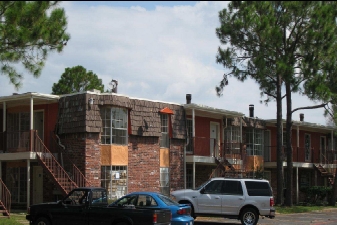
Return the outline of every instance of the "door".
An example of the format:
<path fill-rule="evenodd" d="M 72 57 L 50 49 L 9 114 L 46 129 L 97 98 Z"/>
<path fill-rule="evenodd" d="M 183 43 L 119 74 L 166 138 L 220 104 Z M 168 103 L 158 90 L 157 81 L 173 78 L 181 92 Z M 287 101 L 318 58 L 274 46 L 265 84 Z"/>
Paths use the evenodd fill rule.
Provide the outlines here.
<path fill-rule="evenodd" d="M 238 214 L 238 210 L 241 209 L 245 199 L 243 192 L 241 181 L 229 180 L 225 181 L 224 182 L 224 183 L 222 191 L 222 214 L 229 215 L 236 215 Z"/>
<path fill-rule="evenodd" d="M 219 136 L 219 125 L 220 124 L 211 122 L 210 127 L 210 156 L 214 157 L 218 157 L 219 155 L 219 142 L 218 144 Z"/>
<path fill-rule="evenodd" d="M 43 203 L 43 168 L 40 166 L 34 166 L 33 169 L 33 204 Z"/>
<path fill-rule="evenodd" d="M 37 130 L 38 136 L 42 139 L 40 140 L 44 141 L 44 125 L 43 127 L 44 123 L 44 112 L 42 111 L 34 111 L 33 125 L 33 129 L 36 130 Z"/>
<path fill-rule="evenodd" d="M 221 200 L 222 196 L 221 195 L 221 191 L 222 185 L 224 181 L 220 180 L 215 180 L 213 181 L 212 181 L 208 184 L 205 187 L 201 192 L 197 202 L 198 202 L 198 213 L 204 213 L 221 214 L 222 208 L 222 204 Z"/>

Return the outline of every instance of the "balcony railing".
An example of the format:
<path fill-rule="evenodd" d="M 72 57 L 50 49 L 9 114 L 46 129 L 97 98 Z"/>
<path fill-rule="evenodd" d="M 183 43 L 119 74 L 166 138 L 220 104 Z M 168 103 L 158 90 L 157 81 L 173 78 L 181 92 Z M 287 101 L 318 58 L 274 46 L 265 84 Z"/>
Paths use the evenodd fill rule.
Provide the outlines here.
<path fill-rule="evenodd" d="M 337 162 L 337 150 L 326 150 L 324 151 L 320 149 L 317 149 L 313 148 L 307 149 L 303 147 L 293 147 L 292 150 L 293 162 L 311 163 L 328 164 L 336 164 Z M 265 161 L 276 161 L 276 157 L 277 147 L 275 146 L 265 146 L 264 150 L 269 152 L 270 153 L 264 155 L 274 155 L 274 157 L 269 160 L 268 157 L 265 157 Z M 287 154 L 285 146 L 282 146 L 282 161 L 287 161 Z"/>
<path fill-rule="evenodd" d="M 235 159 L 241 158 L 242 160 L 242 144 L 238 142 L 234 142 L 220 143 L 218 139 L 213 138 L 199 137 L 194 137 L 196 138 L 191 138 L 186 148 L 187 153 L 189 153 L 195 155 L 203 156 L 220 157 L 226 157 L 231 156 L 231 158 L 237 158 Z"/>
<path fill-rule="evenodd" d="M 0 151 L 10 153 L 21 152 L 25 152 L 30 151 L 30 141 L 29 143 L 30 137 L 30 131 L 19 131 L 11 132 L 5 131 L 7 132 L 0 132 Z"/>

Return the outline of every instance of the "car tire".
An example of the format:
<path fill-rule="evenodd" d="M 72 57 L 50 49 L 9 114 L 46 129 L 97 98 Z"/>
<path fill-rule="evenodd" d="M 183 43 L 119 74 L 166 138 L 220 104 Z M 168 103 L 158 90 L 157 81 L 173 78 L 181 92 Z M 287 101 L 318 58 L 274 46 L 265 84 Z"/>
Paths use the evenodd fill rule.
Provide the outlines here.
<path fill-rule="evenodd" d="M 41 217 L 37 219 L 34 223 L 34 225 L 51 225 L 50 221 L 46 218 L 45 217 Z"/>
<path fill-rule="evenodd" d="M 245 208 L 242 212 L 240 216 L 240 218 L 242 225 L 256 225 L 258 223 L 259 217 L 259 216 L 255 209 L 251 208 Z"/>
<path fill-rule="evenodd" d="M 188 201 L 184 200 L 183 200 L 178 203 L 182 204 L 186 204 L 190 206 L 191 208 L 191 218 L 192 216 L 195 220 L 196 218 L 196 217 L 194 213 L 194 208 L 192 204 Z"/>

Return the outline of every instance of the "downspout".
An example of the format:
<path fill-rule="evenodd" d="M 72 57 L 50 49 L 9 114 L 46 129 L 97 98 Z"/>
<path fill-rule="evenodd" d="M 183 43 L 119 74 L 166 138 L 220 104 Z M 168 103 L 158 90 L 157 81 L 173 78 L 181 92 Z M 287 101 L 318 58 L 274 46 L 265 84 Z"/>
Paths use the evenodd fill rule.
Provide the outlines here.
<path fill-rule="evenodd" d="M 192 128 L 193 138 L 192 136 L 193 140 L 193 147 L 195 147 L 195 111 L 196 110 L 192 109 Z M 193 158 L 193 189 L 195 189 L 195 162 Z M 193 154 L 194 156 L 194 153 Z"/>
<path fill-rule="evenodd" d="M 33 131 L 33 126 L 34 122 L 33 115 L 33 107 L 34 103 L 33 100 L 33 96 L 31 96 L 30 101 L 30 137 L 31 135 L 30 142 L 30 151 L 33 151 L 33 137 L 32 139 Z M 30 203 L 30 182 L 30 168 L 31 170 L 30 163 L 30 159 L 27 159 L 27 208 L 29 207 Z M 34 150 L 35 152 L 35 149 Z"/>
<path fill-rule="evenodd" d="M 298 205 L 299 201 L 299 168 L 297 167 L 299 167 L 297 164 L 296 171 L 296 202 Z M 297 126 L 297 161 L 299 161 L 298 159 L 299 143 L 299 126 Z"/>
<path fill-rule="evenodd" d="M 61 141 L 58 135 L 56 133 L 55 135 L 58 141 L 58 145 L 62 147 L 63 149 L 64 150 L 65 150 L 65 146 L 61 144 Z M 61 164 L 63 168 L 64 167 L 63 156 L 63 152 L 61 152 L 61 158 L 60 156 L 61 160 Z"/>

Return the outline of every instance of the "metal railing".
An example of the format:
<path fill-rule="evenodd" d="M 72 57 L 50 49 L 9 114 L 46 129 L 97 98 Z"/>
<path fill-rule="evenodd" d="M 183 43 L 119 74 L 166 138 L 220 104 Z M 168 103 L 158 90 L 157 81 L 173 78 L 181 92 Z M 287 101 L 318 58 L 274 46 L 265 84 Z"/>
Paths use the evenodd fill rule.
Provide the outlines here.
<path fill-rule="evenodd" d="M 10 217 L 11 205 L 11 196 L 10 192 L 7 187 L 4 183 L 0 177 L 0 191 L 1 191 L 0 195 L 1 199 L 0 200 L 4 207 L 5 207 L 4 211 L 5 209 L 4 215 Z"/>
<path fill-rule="evenodd" d="M 51 137 L 51 142 L 50 144 L 53 151 L 53 154 L 57 154 L 59 157 L 56 158 L 59 163 L 65 170 L 74 182 L 80 187 L 87 187 L 92 186 L 91 182 L 89 182 L 81 171 L 75 164 L 68 155 L 66 151 L 58 144 L 58 137 L 54 134 L 53 133 L 49 136 Z"/>
<path fill-rule="evenodd" d="M 42 140 L 38 136 L 36 131 L 32 131 L 32 137 L 34 137 L 34 141 L 33 146 L 34 144 L 34 150 L 37 154 L 38 158 L 40 159 L 44 166 L 51 174 L 57 182 L 64 193 L 65 194 L 69 193 L 70 191 L 71 190 L 78 187 L 77 183 L 75 183 L 64 169 L 59 163 L 54 156 L 47 148 L 44 144 Z"/>

